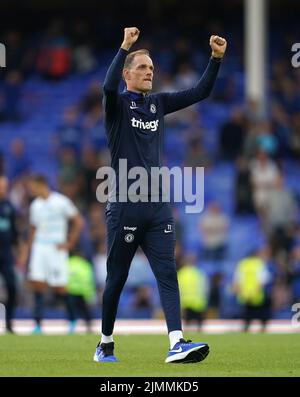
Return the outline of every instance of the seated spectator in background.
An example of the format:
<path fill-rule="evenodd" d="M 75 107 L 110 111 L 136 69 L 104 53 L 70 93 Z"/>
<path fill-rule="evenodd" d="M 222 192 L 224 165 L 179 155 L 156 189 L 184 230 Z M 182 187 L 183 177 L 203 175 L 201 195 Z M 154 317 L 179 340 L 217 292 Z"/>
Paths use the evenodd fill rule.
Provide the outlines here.
<path fill-rule="evenodd" d="M 200 330 L 207 306 L 208 296 L 208 281 L 204 272 L 195 266 L 195 260 L 191 257 L 187 257 L 183 260 L 182 265 L 178 271 L 178 279 L 180 295 L 181 304 L 183 315 L 186 325 L 188 325 L 195 321 L 199 330 Z"/>
<path fill-rule="evenodd" d="M 270 158 L 266 152 L 262 150 L 258 150 L 256 156 L 250 163 L 251 180 L 253 188 L 253 192 L 254 200 L 255 207 L 258 214 L 262 214 L 265 208 L 268 204 L 269 196 L 271 191 L 275 186 L 279 175 L 279 171 L 277 166 L 275 162 Z"/>
<path fill-rule="evenodd" d="M 229 222 L 228 218 L 222 211 L 218 203 L 216 202 L 211 202 L 208 206 L 200 220 L 200 232 L 202 236 L 203 244 L 203 260 L 222 261 L 224 258 L 226 253 Z"/>
<path fill-rule="evenodd" d="M 247 158 L 250 159 L 256 154 L 258 147 L 257 142 L 258 144 L 257 137 L 258 139 L 259 129 L 258 124 L 253 123 L 248 125 L 247 130 L 247 131 L 244 142 L 242 154 Z"/>
<path fill-rule="evenodd" d="M 107 138 L 105 132 L 103 118 L 103 112 L 102 107 L 100 101 L 97 106 L 93 107 L 90 111 L 86 116 L 83 122 L 83 125 L 85 136 L 86 145 L 91 145 L 97 149 L 97 150 L 101 150 L 107 147 Z"/>
<path fill-rule="evenodd" d="M 67 290 L 70 299 L 74 309 L 74 317 L 71 322 L 69 330 L 69 333 L 74 333 L 77 319 L 81 314 L 86 323 L 87 332 L 91 332 L 91 323 L 92 317 L 89 306 L 95 296 L 95 283 L 92 265 L 86 260 L 80 251 L 76 248 L 73 252 L 68 261 L 69 268 Z"/>
<path fill-rule="evenodd" d="M 249 158 L 255 155 L 257 151 L 264 151 L 268 156 L 272 157 L 276 157 L 278 150 L 278 140 L 276 136 L 273 132 L 271 123 L 267 120 L 262 121 L 250 124 L 248 130 L 245 140 L 244 145 L 244 154 Z"/>
<path fill-rule="evenodd" d="M 292 133 L 290 139 L 290 145 L 291 151 L 295 159 L 296 160 L 300 161 L 300 112 L 297 112 L 292 118 Z"/>
<path fill-rule="evenodd" d="M 84 96 L 80 101 L 78 107 L 79 111 L 84 114 L 88 114 L 94 110 L 95 108 L 98 109 L 99 105 L 101 106 L 102 91 L 102 87 L 100 85 L 98 81 L 92 81 L 89 87 L 87 92 Z"/>
<path fill-rule="evenodd" d="M 6 173 L 5 171 L 6 169 L 6 164 L 4 156 L 2 152 L 0 150 L 0 175 L 2 175 Z"/>
<path fill-rule="evenodd" d="M 81 156 L 82 169 L 83 181 L 82 190 L 81 194 L 85 201 L 86 205 L 96 201 L 96 193 L 97 187 L 100 182 L 101 181 L 96 179 L 96 174 L 99 167 L 103 166 L 103 164 L 100 156 L 96 149 L 92 146 L 87 146 L 83 148 Z"/>
<path fill-rule="evenodd" d="M 73 53 L 73 64 L 75 72 L 80 73 L 88 73 L 94 70 L 97 65 L 97 61 L 93 52 L 93 44 L 91 38 L 91 34 L 90 27 L 89 23 L 85 20 L 82 19 L 77 21 L 73 21 L 71 28 L 72 30 L 71 37 L 72 35 Z"/>
<path fill-rule="evenodd" d="M 59 156 L 59 164 L 58 179 L 59 187 L 62 193 L 67 196 L 71 199 L 77 202 L 78 197 L 81 190 L 82 177 L 81 172 L 81 167 L 75 152 L 72 148 L 66 147 L 61 149 Z"/>
<path fill-rule="evenodd" d="M 78 122 L 79 114 L 76 108 L 70 107 L 65 109 L 63 119 L 63 124 L 59 127 L 55 133 L 54 138 L 55 152 L 58 153 L 59 149 L 64 148 L 70 148 L 75 152 L 77 156 L 80 154 L 82 139 L 83 141 L 83 131 Z"/>
<path fill-rule="evenodd" d="M 71 59 L 72 55 L 69 40 L 63 35 L 63 22 L 60 20 L 54 20 L 47 30 L 38 55 L 37 64 L 37 71 L 43 76 L 48 79 L 57 80 L 66 77 L 71 70 Z"/>
<path fill-rule="evenodd" d="M 293 248 L 291 255 L 291 265 L 290 272 L 292 280 L 291 279 L 292 285 L 292 291 L 293 297 L 292 301 L 296 303 L 296 302 L 300 303 L 300 245 L 298 245 Z"/>
<path fill-rule="evenodd" d="M 135 288 L 141 285 L 148 285 L 153 283 L 153 275 L 148 261 L 146 257 L 140 247 L 138 249 L 133 259 L 131 264 L 127 281 L 126 285 L 130 288 Z"/>
<path fill-rule="evenodd" d="M 254 214 L 253 196 L 251 179 L 249 167 L 249 163 L 245 157 L 240 157 L 236 163 L 236 168 L 237 170 L 235 184 L 235 212 L 239 215 Z"/>
<path fill-rule="evenodd" d="M 271 157 L 275 157 L 277 153 L 278 149 L 278 141 L 272 130 L 272 126 L 270 122 L 266 120 L 259 123 L 258 122 L 257 139 L 257 147 L 261 150 L 268 154 Z"/>
<path fill-rule="evenodd" d="M 150 286 L 148 285 L 138 285 L 134 290 L 134 294 L 132 302 L 132 306 L 133 314 L 135 318 L 152 318 L 153 316 L 152 290 Z"/>
<path fill-rule="evenodd" d="M 283 175 L 279 174 L 273 188 L 268 195 L 268 201 L 264 211 L 263 219 L 265 230 L 271 238 L 271 242 L 274 254 L 281 250 L 288 252 L 290 251 L 293 241 L 293 237 L 295 230 L 295 222 L 296 222 L 299 210 L 297 203 L 292 193 L 285 185 Z"/>
<path fill-rule="evenodd" d="M 190 45 L 190 41 L 185 38 L 181 37 L 182 38 L 177 38 L 173 45 L 174 45 L 174 48 L 172 52 L 172 58 L 173 56 L 171 70 L 173 74 L 175 74 L 179 71 L 180 67 L 183 63 L 187 64 L 185 63 L 191 64 L 192 60 L 192 51 Z"/>
<path fill-rule="evenodd" d="M 12 140 L 10 147 L 10 152 L 8 156 L 10 166 L 9 169 L 9 175 L 10 179 L 20 178 L 26 175 L 30 170 L 30 161 L 26 152 L 25 144 L 23 140 L 19 138 L 15 138 L 17 139 Z"/>
<path fill-rule="evenodd" d="M 292 299 L 293 292 L 292 287 L 292 278 L 291 269 L 288 256 L 285 251 L 277 252 L 276 258 L 274 258 L 274 262 L 276 266 L 277 276 L 275 281 L 274 288 L 272 292 L 272 306 L 275 312 L 279 315 L 283 312 L 284 313 L 288 312 L 289 317 L 290 316 L 292 303 L 294 303 Z"/>
<path fill-rule="evenodd" d="M 20 72 L 16 70 L 12 70 L 6 74 L 5 79 L 2 90 L 2 94 L 0 94 L 0 121 L 21 121 L 21 116 L 19 107 L 20 97 L 21 97 L 22 79 Z"/>
<path fill-rule="evenodd" d="M 91 48 L 86 44 L 82 44 L 77 46 L 76 46 L 73 51 L 73 64 L 75 72 L 82 74 L 92 72 L 97 66 L 97 62 L 96 58 L 93 53 Z"/>
<path fill-rule="evenodd" d="M 234 274 L 234 279 L 233 288 L 242 307 L 242 317 L 244 321 L 244 331 L 248 331 L 250 325 L 252 320 L 257 319 L 261 321 L 262 325 L 262 330 L 264 330 L 271 315 L 271 302 L 269 294 L 266 293 L 265 288 L 270 281 L 271 276 L 266 263 L 257 250 L 254 250 L 249 256 L 241 260 L 238 264 Z"/>
<path fill-rule="evenodd" d="M 197 137 L 193 136 L 195 137 L 190 137 L 188 141 L 188 146 L 187 153 L 185 161 L 185 166 L 190 167 L 203 167 L 208 168 L 212 165 L 212 161 L 203 144 L 201 138 Z"/>
<path fill-rule="evenodd" d="M 274 133 L 278 144 L 277 155 L 280 158 L 286 157 L 290 155 L 290 143 L 292 132 L 291 124 L 289 115 L 285 111 L 281 105 L 277 104 L 272 107 L 272 121 Z"/>
<path fill-rule="evenodd" d="M 102 205 L 97 202 L 93 202 L 88 208 L 88 216 L 89 234 L 89 238 L 95 251 L 97 250 L 97 248 L 102 241 L 105 241 L 106 236 L 105 219 L 104 220 L 105 215 L 105 211 Z"/>
<path fill-rule="evenodd" d="M 256 123 L 261 121 L 265 119 L 266 115 L 266 113 L 261 103 L 258 99 L 253 98 L 249 98 L 246 103 L 244 107 L 244 114 L 246 118 L 248 124 Z"/>
<path fill-rule="evenodd" d="M 177 90 L 181 90 L 188 89 L 191 87 L 195 86 L 198 80 L 198 75 L 192 66 L 192 65 L 185 61 L 186 62 L 182 62 L 178 67 L 178 70 L 176 74 L 174 83 L 175 85 L 175 89 Z"/>
<path fill-rule="evenodd" d="M 100 301 L 101 303 L 102 301 L 102 296 L 103 294 L 106 281 L 107 273 L 106 265 L 107 259 L 106 247 L 105 240 L 99 242 L 98 246 L 92 260 L 94 267 L 95 280 L 97 289 L 97 294 Z"/>
<path fill-rule="evenodd" d="M 219 149 L 221 154 L 221 158 L 225 160 L 234 160 L 240 155 L 244 143 L 245 135 L 245 121 L 243 112 L 241 108 L 235 108 L 232 112 L 229 120 L 225 122 L 221 128 L 220 134 Z"/>

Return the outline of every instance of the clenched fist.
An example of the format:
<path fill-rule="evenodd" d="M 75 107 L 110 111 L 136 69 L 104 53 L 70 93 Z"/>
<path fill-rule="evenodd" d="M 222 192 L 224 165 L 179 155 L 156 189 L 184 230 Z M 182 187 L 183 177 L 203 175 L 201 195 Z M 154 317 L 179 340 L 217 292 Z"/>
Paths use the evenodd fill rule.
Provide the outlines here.
<path fill-rule="evenodd" d="M 212 35 L 210 38 L 210 44 L 212 51 L 212 56 L 216 58 L 221 58 L 223 57 L 226 50 L 227 45 L 227 41 L 223 38 L 219 36 L 215 35 Z"/>
<path fill-rule="evenodd" d="M 131 47 L 137 40 L 139 36 L 140 32 L 136 27 L 131 27 L 129 28 L 125 28 L 124 31 L 124 37 L 123 42 L 121 46 L 121 48 L 126 49 L 124 50 L 129 50 Z"/>

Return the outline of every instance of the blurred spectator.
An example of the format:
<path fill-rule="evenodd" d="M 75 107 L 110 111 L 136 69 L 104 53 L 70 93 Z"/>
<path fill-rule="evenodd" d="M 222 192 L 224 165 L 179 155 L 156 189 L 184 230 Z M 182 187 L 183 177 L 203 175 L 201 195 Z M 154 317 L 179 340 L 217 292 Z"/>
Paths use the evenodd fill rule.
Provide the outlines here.
<path fill-rule="evenodd" d="M 4 39 L 4 41 L 3 41 L 6 45 L 6 68 L 8 68 L 8 71 L 15 70 L 19 70 L 22 65 L 24 57 L 24 50 L 23 45 L 24 43 L 19 32 L 15 30 L 10 30 L 5 34 Z"/>
<path fill-rule="evenodd" d="M 9 175 L 10 179 L 20 178 L 28 173 L 30 169 L 30 161 L 28 156 L 26 152 L 25 143 L 22 139 L 18 138 L 12 140 L 10 147 L 9 160 L 10 167 L 9 171 Z"/>
<path fill-rule="evenodd" d="M 75 107 L 65 108 L 64 114 L 64 118 L 63 123 L 57 130 L 54 135 L 55 139 L 55 150 L 56 154 L 61 148 L 71 148 L 75 152 L 77 156 L 80 154 L 81 147 L 81 143 L 83 139 L 83 131 L 78 122 L 79 114 Z"/>
<path fill-rule="evenodd" d="M 222 261 L 224 258 L 226 253 L 229 222 L 228 218 L 222 211 L 218 203 L 216 202 L 211 202 L 208 207 L 201 219 L 199 224 L 203 242 L 203 260 Z"/>
<path fill-rule="evenodd" d="M 93 202 L 88 208 L 88 213 L 89 237 L 93 247 L 94 252 L 102 241 L 105 241 L 106 235 L 105 223 L 104 216 L 104 211 L 103 206 L 102 206 L 97 202 Z"/>
<path fill-rule="evenodd" d="M 290 316 L 290 308 L 292 303 L 292 276 L 287 254 L 283 250 L 276 255 L 274 259 L 277 269 L 277 275 L 273 290 L 272 297 L 273 308 L 275 312 L 279 317 L 287 311 L 288 311 Z"/>
<path fill-rule="evenodd" d="M 188 89 L 192 87 L 197 83 L 198 79 L 198 75 L 190 64 L 186 62 L 182 62 L 178 67 L 178 70 L 176 74 L 174 83 L 175 85 L 175 89 L 177 90 L 181 90 Z"/>
<path fill-rule="evenodd" d="M 293 242 L 293 236 L 295 228 L 295 220 L 297 219 L 298 211 L 297 203 L 292 193 L 285 187 L 283 174 L 280 174 L 277 178 L 275 185 L 268 195 L 268 201 L 265 207 L 263 219 L 266 232 L 271 236 L 274 255 L 279 250 L 283 249 L 288 252 L 290 249 Z"/>
<path fill-rule="evenodd" d="M 291 261 L 291 269 L 290 269 L 292 280 L 292 286 L 293 302 L 300 302 L 300 246 L 298 245 L 296 246 L 295 246 L 292 252 Z"/>
<path fill-rule="evenodd" d="M 187 39 L 183 38 L 177 38 L 174 44 L 174 49 L 172 53 L 173 58 L 172 67 L 172 72 L 176 74 L 179 70 L 181 65 L 184 64 L 191 64 L 191 58 L 192 54 L 191 49 L 189 45 L 189 41 Z"/>
<path fill-rule="evenodd" d="M 208 281 L 204 272 L 195 266 L 195 261 L 190 257 L 186 257 L 182 266 L 178 272 L 178 279 L 180 294 L 181 306 L 183 313 L 183 318 L 187 326 L 188 325 L 195 321 L 198 327 L 198 330 L 200 330 L 204 316 L 208 301 Z"/>
<path fill-rule="evenodd" d="M 244 108 L 244 114 L 246 119 L 249 124 L 257 123 L 265 119 L 266 114 L 264 110 L 260 101 L 255 98 L 248 98 Z"/>
<path fill-rule="evenodd" d="M 267 153 L 262 150 L 258 150 L 255 158 L 251 161 L 250 165 L 251 179 L 253 187 L 254 197 L 254 202 L 256 210 L 260 213 L 267 206 L 271 190 L 274 188 L 277 181 L 279 175 L 279 171 L 274 161 L 270 159 Z"/>
<path fill-rule="evenodd" d="M 132 308 L 134 312 L 134 317 L 143 318 L 151 318 L 153 309 L 152 298 L 153 291 L 149 285 L 140 285 L 136 287 L 134 291 L 134 295 L 132 303 Z"/>
<path fill-rule="evenodd" d="M 3 153 L 0 150 L 0 175 L 3 175 L 5 172 L 6 167 L 5 160 Z"/>
<path fill-rule="evenodd" d="M 252 188 L 251 179 L 248 161 L 245 157 L 241 157 L 237 160 L 236 165 L 237 171 L 235 185 L 235 212 L 239 215 L 254 214 L 253 195 Z"/>
<path fill-rule="evenodd" d="M 20 97 L 21 97 L 22 79 L 20 72 L 16 70 L 12 70 L 6 74 L 4 83 L 2 93 L 0 97 L 0 121 L 21 121 L 21 116 L 19 107 Z"/>
<path fill-rule="evenodd" d="M 95 296 L 95 287 L 92 266 L 83 256 L 79 250 L 74 250 L 69 259 L 69 276 L 67 288 L 68 293 L 75 312 L 75 317 L 71 323 L 69 333 L 75 332 L 76 320 L 81 314 L 86 323 L 87 331 L 91 333 L 91 320 L 92 318 L 88 304 L 92 301 Z"/>
<path fill-rule="evenodd" d="M 185 166 L 190 167 L 202 167 L 209 168 L 212 164 L 212 162 L 204 146 L 201 141 L 201 138 L 195 137 L 193 137 L 189 139 L 188 144 L 188 148 L 185 161 Z"/>
<path fill-rule="evenodd" d="M 297 112 L 292 118 L 292 132 L 290 140 L 290 144 L 292 153 L 294 156 L 296 160 L 300 161 L 300 112 Z"/>
<path fill-rule="evenodd" d="M 97 293 L 100 301 L 102 301 L 102 296 L 104 289 L 107 275 L 106 262 L 107 260 L 106 245 L 105 241 L 100 241 L 98 245 L 92 260 L 93 262 L 94 267 L 95 279 L 97 289 Z"/>
<path fill-rule="evenodd" d="M 150 266 L 146 257 L 140 247 L 138 249 L 133 259 L 131 264 L 127 281 L 127 287 L 135 288 L 141 285 L 150 285 L 153 281 L 153 275 Z"/>
<path fill-rule="evenodd" d="M 16 305 L 17 295 L 16 277 L 14 267 L 14 263 L 13 248 L 18 244 L 18 232 L 16 224 L 16 211 L 8 198 L 8 180 L 5 176 L 0 176 L 0 274 L 3 278 L 7 296 L 5 300 L 5 311 L 6 331 L 13 334 L 12 321 Z"/>
<path fill-rule="evenodd" d="M 278 157 L 282 158 L 283 157 L 287 157 L 290 153 L 290 148 L 291 142 L 290 144 L 292 130 L 290 120 L 287 113 L 284 111 L 283 107 L 279 105 L 274 105 L 272 111 L 272 120 L 274 132 L 278 144 L 277 153 Z"/>
<path fill-rule="evenodd" d="M 242 109 L 236 107 L 232 112 L 229 120 L 225 122 L 221 128 L 220 135 L 219 149 L 221 153 L 221 157 L 226 160 L 234 160 L 240 155 L 244 142 L 245 136 L 244 115 Z"/>
<path fill-rule="evenodd" d="M 97 64 L 96 58 L 95 57 L 92 52 L 91 48 L 87 45 L 82 44 L 82 45 L 77 46 L 73 51 L 73 58 L 74 68 L 77 73 L 88 73 L 92 71 L 96 68 Z"/>
<path fill-rule="evenodd" d="M 69 147 L 65 147 L 60 150 L 59 159 L 59 167 L 58 176 L 59 186 L 62 193 L 77 203 L 78 195 L 81 190 L 82 177 L 80 164 L 76 155 L 75 151 Z"/>
<path fill-rule="evenodd" d="M 253 123 L 248 125 L 243 147 L 243 155 L 249 159 L 250 159 L 256 154 L 258 147 L 258 142 L 259 126 L 257 123 Z"/>
<path fill-rule="evenodd" d="M 63 22 L 60 20 L 54 20 L 50 25 L 47 30 L 40 49 L 39 51 L 37 63 L 37 69 L 45 78 L 57 80 L 62 78 L 69 74 L 71 70 L 71 50 L 69 40 L 63 33 Z"/>
<path fill-rule="evenodd" d="M 255 251 L 247 257 L 243 259 L 239 262 L 235 271 L 233 288 L 237 295 L 239 302 L 241 303 L 243 312 L 242 317 L 244 321 L 244 330 L 248 331 L 250 325 L 252 320 L 257 319 L 261 321 L 263 330 L 265 329 L 267 322 L 271 316 L 271 301 L 265 291 L 265 286 L 269 283 L 271 275 L 265 262 L 259 255 L 257 251 Z"/>
<path fill-rule="evenodd" d="M 102 106 L 99 102 L 95 107 L 94 105 L 84 119 L 83 126 L 85 130 L 85 138 L 87 145 L 91 145 L 97 149 L 97 150 L 101 150 L 107 147 L 107 140 L 104 127 Z"/>
<path fill-rule="evenodd" d="M 87 21 L 79 20 L 73 24 L 72 40 L 73 46 L 73 60 L 74 68 L 77 73 L 88 73 L 94 70 L 97 65 L 97 61 L 93 52 L 91 40 L 91 33 Z"/>
<path fill-rule="evenodd" d="M 96 200 L 96 191 L 99 181 L 97 181 L 96 176 L 98 168 L 104 164 L 101 163 L 101 159 L 96 149 L 92 146 L 88 146 L 84 148 L 83 147 L 81 159 L 82 167 L 83 183 L 82 190 L 81 194 L 85 201 L 86 205 L 88 205 Z"/>
<path fill-rule="evenodd" d="M 208 300 L 208 307 L 206 312 L 207 314 L 207 318 L 219 318 L 220 316 L 220 309 L 222 296 L 221 293 L 222 284 L 224 279 L 224 274 L 220 271 L 218 270 L 212 274 L 210 278 L 210 284 Z"/>
<path fill-rule="evenodd" d="M 79 106 L 79 111 L 84 114 L 85 114 L 92 112 L 96 107 L 98 110 L 99 104 L 101 107 L 102 97 L 102 88 L 99 82 L 100 81 L 92 81 L 89 87 L 87 92 L 81 100 L 80 99 Z"/>
<path fill-rule="evenodd" d="M 258 126 L 257 133 L 257 147 L 261 150 L 265 152 L 270 156 L 273 157 L 277 154 L 278 146 L 278 142 L 276 137 L 273 133 L 271 123 L 267 120 L 266 120 L 259 123 L 258 122 L 257 128 Z"/>

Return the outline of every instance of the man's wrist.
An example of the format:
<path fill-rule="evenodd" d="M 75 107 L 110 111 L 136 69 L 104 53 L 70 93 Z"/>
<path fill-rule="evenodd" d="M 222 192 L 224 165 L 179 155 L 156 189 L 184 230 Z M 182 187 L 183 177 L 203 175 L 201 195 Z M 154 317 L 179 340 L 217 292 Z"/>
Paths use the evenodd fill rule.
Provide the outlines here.
<path fill-rule="evenodd" d="M 131 46 L 132 45 L 123 42 L 120 48 L 122 48 L 124 50 L 129 51 L 129 50 Z"/>
<path fill-rule="evenodd" d="M 216 60 L 220 62 L 223 58 L 224 55 L 220 55 L 216 54 L 213 52 L 212 51 L 211 58 Z"/>

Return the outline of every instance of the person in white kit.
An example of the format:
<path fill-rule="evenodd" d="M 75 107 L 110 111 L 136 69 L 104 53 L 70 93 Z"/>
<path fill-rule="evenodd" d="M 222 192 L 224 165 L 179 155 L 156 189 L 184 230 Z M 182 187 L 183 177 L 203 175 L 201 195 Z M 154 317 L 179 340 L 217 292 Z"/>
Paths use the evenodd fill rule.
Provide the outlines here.
<path fill-rule="evenodd" d="M 41 333 L 41 323 L 43 311 L 43 299 L 45 291 L 49 287 L 53 289 L 65 302 L 69 316 L 70 322 L 70 328 L 75 327 L 74 320 L 74 313 L 70 299 L 66 291 L 66 287 L 68 280 L 68 261 L 69 252 L 75 245 L 79 238 L 83 223 L 82 218 L 77 208 L 69 198 L 60 193 L 51 190 L 46 178 L 42 175 L 35 175 L 30 178 L 28 186 L 31 194 L 35 197 L 30 206 L 29 214 L 30 230 L 29 242 L 30 256 L 28 274 L 28 280 L 33 291 L 35 300 L 34 307 L 34 316 L 36 323 L 34 333 Z"/>

